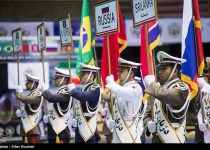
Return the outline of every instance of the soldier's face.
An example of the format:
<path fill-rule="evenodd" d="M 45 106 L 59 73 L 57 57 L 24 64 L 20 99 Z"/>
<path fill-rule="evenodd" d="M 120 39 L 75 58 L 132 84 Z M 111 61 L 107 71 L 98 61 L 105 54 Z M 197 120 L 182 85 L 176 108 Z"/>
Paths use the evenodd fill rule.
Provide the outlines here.
<path fill-rule="evenodd" d="M 85 84 L 87 79 L 89 75 L 89 73 L 87 72 L 81 72 L 79 76 L 80 80 L 80 82 L 83 86 Z"/>
<path fill-rule="evenodd" d="M 62 77 L 61 76 L 58 76 L 54 77 L 54 85 L 57 87 L 60 83 L 62 79 Z"/>
<path fill-rule="evenodd" d="M 129 68 L 124 67 L 120 67 L 118 71 L 118 77 L 120 81 L 120 82 L 124 82 L 127 77 L 129 69 Z"/>
<path fill-rule="evenodd" d="M 163 68 L 160 68 L 158 72 L 160 81 L 161 82 L 163 83 L 167 81 L 171 73 L 171 71 L 172 71 L 170 66 L 167 66 Z"/>
<path fill-rule="evenodd" d="M 29 80 L 25 83 L 25 85 L 27 90 L 30 90 L 31 87 L 33 82 Z"/>

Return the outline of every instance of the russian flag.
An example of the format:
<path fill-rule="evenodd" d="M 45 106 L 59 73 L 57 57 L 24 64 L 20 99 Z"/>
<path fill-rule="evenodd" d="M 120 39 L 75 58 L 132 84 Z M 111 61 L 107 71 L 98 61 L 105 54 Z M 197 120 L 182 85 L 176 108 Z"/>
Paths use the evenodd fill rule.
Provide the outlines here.
<path fill-rule="evenodd" d="M 102 9 L 102 14 L 109 12 L 109 7 L 105 7 L 103 8 Z"/>
<path fill-rule="evenodd" d="M 191 99 L 196 95 L 198 91 L 197 82 L 196 80 L 198 76 L 197 69 L 196 49 L 195 42 L 195 37 L 194 26 L 192 10 L 192 1 L 190 0 L 186 0 L 184 1 L 183 14 L 182 33 L 182 58 L 187 60 L 187 62 L 182 64 L 181 69 L 181 79 L 188 84 L 189 87 L 191 91 Z"/>
<path fill-rule="evenodd" d="M 58 47 L 56 46 L 49 46 L 47 47 L 46 48 L 46 52 L 57 52 L 58 51 Z"/>

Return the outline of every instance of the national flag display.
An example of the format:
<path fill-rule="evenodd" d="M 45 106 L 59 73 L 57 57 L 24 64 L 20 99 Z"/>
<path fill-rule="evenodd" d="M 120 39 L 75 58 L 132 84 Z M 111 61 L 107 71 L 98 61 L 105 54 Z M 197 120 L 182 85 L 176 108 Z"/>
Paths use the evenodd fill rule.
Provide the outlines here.
<path fill-rule="evenodd" d="M 200 14 L 199 11 L 198 0 L 193 0 L 193 12 L 195 19 L 194 17 L 195 33 L 196 38 L 197 54 L 198 70 L 198 74 L 199 72 L 198 76 L 202 74 L 203 73 L 204 65 L 204 58 L 203 47 L 202 43 L 201 28 Z"/>
<path fill-rule="evenodd" d="M 46 48 L 46 52 L 57 52 L 58 51 L 58 47 L 54 46 L 47 46 Z"/>
<path fill-rule="evenodd" d="M 117 69 L 118 65 L 118 58 L 120 57 L 120 53 L 127 47 L 127 40 L 125 32 L 124 24 L 120 8 L 119 4 L 117 5 L 119 6 L 118 8 L 119 14 L 119 20 L 120 32 L 108 35 L 109 41 L 109 46 L 111 55 L 110 56 L 110 64 L 111 75 L 112 73 L 116 82 L 119 82 L 116 69 Z M 102 57 L 101 68 L 101 78 L 102 88 L 104 88 L 104 93 L 107 93 L 108 91 L 109 90 L 105 88 L 106 81 L 105 80 L 108 75 L 109 75 L 108 66 L 107 48 L 107 41 L 106 36 L 104 36 L 103 45 Z M 116 44 L 117 43 L 119 44 Z"/>
<path fill-rule="evenodd" d="M 66 28 L 66 20 L 64 20 L 63 23 L 63 28 Z"/>
<path fill-rule="evenodd" d="M 38 45 L 31 45 L 31 52 L 34 53 L 38 52 Z"/>
<path fill-rule="evenodd" d="M 144 65 L 141 65 L 140 74 L 141 82 L 142 80 L 141 84 L 140 84 L 143 91 L 143 102 L 145 103 L 147 98 L 149 95 L 144 92 L 145 88 L 145 86 L 143 82 L 144 77 L 150 73 L 150 74 L 155 75 L 154 72 L 153 60 L 152 55 L 152 51 L 158 44 L 160 40 L 160 33 L 158 25 L 158 21 L 154 21 L 154 22 L 149 23 L 145 25 L 147 29 L 147 33 L 145 33 L 144 26 L 141 27 L 141 42 L 140 59 L 140 63 Z M 149 60 L 148 59 L 147 61 L 146 43 L 145 34 L 148 34 L 148 40 Z M 151 66 L 147 66 L 148 62 L 149 61 L 150 65 Z"/>
<path fill-rule="evenodd" d="M 5 54 L 13 54 L 13 48 L 12 44 L 2 44 L 1 46 L 2 52 L 0 53 Z"/>
<path fill-rule="evenodd" d="M 197 63 L 196 54 L 195 37 L 194 26 L 192 10 L 192 1 L 190 0 L 186 1 L 186 0 L 184 1 L 183 14 L 182 35 L 182 58 L 187 60 L 187 62 L 182 64 L 181 69 L 182 70 L 181 77 L 182 80 L 187 83 L 190 89 L 191 93 L 191 99 L 197 95 L 198 89 L 196 82 L 197 82 L 196 80 L 198 76 L 197 71 Z"/>
<path fill-rule="evenodd" d="M 83 0 L 82 12 L 81 19 L 80 35 L 78 51 L 77 59 L 76 74 L 79 80 L 78 75 L 80 71 L 80 67 L 78 63 L 79 62 L 80 62 L 87 65 L 95 66 L 94 59 L 94 54 L 93 50 L 95 43 L 95 42 L 92 30 L 91 19 L 89 7 L 88 0 Z"/>
<path fill-rule="evenodd" d="M 23 48 L 22 53 L 29 53 L 29 45 L 27 44 L 23 44 Z"/>
<path fill-rule="evenodd" d="M 109 11 L 109 7 L 104 7 L 106 8 L 102 8 L 102 14 L 110 12 Z"/>

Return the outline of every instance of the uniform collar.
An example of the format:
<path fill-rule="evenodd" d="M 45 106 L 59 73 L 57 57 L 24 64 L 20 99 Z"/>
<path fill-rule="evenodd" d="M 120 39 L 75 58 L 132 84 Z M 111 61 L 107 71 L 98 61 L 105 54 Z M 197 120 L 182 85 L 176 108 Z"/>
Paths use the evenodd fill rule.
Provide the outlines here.
<path fill-rule="evenodd" d="M 177 78 L 175 79 L 165 83 L 163 86 L 163 87 L 167 88 L 169 86 L 173 83 L 179 80 L 179 78 Z"/>
<path fill-rule="evenodd" d="M 90 83 L 88 83 L 84 85 L 82 89 L 84 89 L 90 85 L 95 83 L 93 82 Z"/>
<path fill-rule="evenodd" d="M 67 87 L 67 85 L 64 85 L 60 87 L 59 86 L 58 91 L 63 88 Z"/>
<path fill-rule="evenodd" d="M 132 81 L 130 81 L 123 84 L 123 88 L 124 86 L 128 86 L 129 84 L 133 84 L 137 82 L 134 80 Z"/>

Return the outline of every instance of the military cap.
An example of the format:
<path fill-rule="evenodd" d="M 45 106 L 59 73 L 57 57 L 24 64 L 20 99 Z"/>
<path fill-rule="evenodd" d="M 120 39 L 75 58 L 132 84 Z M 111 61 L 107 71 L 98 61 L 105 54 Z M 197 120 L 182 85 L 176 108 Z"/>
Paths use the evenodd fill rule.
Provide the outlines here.
<path fill-rule="evenodd" d="M 79 64 L 81 71 L 89 71 L 96 72 L 101 68 L 98 67 L 87 65 L 80 62 L 79 63 Z"/>

